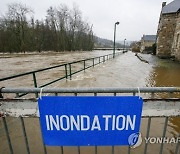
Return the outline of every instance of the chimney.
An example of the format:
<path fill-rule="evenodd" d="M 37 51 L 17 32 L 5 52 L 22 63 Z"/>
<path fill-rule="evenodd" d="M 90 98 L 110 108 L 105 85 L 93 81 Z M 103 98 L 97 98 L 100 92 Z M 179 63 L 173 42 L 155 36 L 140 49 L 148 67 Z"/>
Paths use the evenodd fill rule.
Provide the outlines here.
<path fill-rule="evenodd" d="M 166 7 L 166 2 L 163 2 L 162 5 L 162 9 L 165 5 Z"/>

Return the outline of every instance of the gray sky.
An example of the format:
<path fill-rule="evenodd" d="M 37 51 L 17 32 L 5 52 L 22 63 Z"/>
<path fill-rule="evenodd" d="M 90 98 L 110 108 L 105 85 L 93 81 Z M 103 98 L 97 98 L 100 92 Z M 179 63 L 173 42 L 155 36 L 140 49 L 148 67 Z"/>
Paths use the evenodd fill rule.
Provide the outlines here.
<path fill-rule="evenodd" d="M 21 2 L 26 5 L 31 7 L 35 11 L 34 17 L 40 19 L 45 18 L 46 10 L 51 6 L 57 6 L 60 4 L 65 4 L 71 8 L 75 2 L 77 4 L 82 12 L 83 18 L 90 23 L 94 25 L 93 30 L 96 35 L 103 38 L 109 39 L 113 40 L 113 35 L 114 23 L 119 20 L 120 24 L 117 28 L 117 40 L 124 40 L 125 37 L 128 40 L 139 40 L 143 34 L 156 34 L 162 3 L 164 1 L 168 3 L 172 1 L 172 0 L 95 0 L 38 0 L 0 0 L 0 14 L 4 14 L 7 10 L 7 4 L 14 2 Z"/>

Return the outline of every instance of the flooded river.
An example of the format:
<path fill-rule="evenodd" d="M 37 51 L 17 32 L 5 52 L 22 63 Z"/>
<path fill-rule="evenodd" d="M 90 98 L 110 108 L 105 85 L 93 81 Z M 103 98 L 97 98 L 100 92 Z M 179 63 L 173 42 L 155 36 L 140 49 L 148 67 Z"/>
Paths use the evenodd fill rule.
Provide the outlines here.
<path fill-rule="evenodd" d="M 173 86 L 180 87 L 180 63 L 174 62 L 169 60 L 161 59 L 151 55 L 141 55 L 148 63 L 143 62 L 136 57 L 135 54 L 129 51 L 127 53 L 120 55 L 114 59 L 109 60 L 101 64 L 74 75 L 72 76 L 72 80 L 63 80 L 52 85 L 49 87 L 152 87 Z M 112 51 L 94 51 L 92 52 L 85 52 L 51 53 L 20 55 L 21 54 L 7 55 L 0 55 L 0 78 L 6 77 L 12 75 L 52 66 L 64 63 L 107 54 L 112 53 Z M 26 118 L 25 123 L 31 153 L 43 153 L 43 148 L 42 144 L 38 119 Z M 8 124 L 13 147 L 15 153 L 25 153 L 24 139 L 22 137 L 22 132 L 20 120 L 17 118 L 8 118 Z M 3 82 L 2 81 L 1 86 L 10 87 L 33 87 L 32 75 L 9 81 Z M 38 85 L 42 85 L 46 81 L 50 81 L 54 78 L 56 78 L 63 73 L 63 69 L 54 69 L 56 70 L 37 73 Z M 162 131 L 164 124 L 164 118 L 153 118 L 149 136 L 162 136 Z M 180 118 L 169 118 L 167 136 L 171 137 L 176 136 L 180 133 Z M 9 153 L 6 137 L 2 123 L 2 119 L 0 119 L 0 153 Z M 148 147 L 148 153 L 159 153 L 160 144 L 150 144 Z M 175 148 L 176 144 L 165 144 L 163 153 L 171 154 Z M 81 147 L 81 154 L 93 154 L 95 151 L 95 147 Z M 64 147 L 64 154 L 74 154 L 78 153 L 77 147 Z M 98 147 L 98 154 L 107 154 L 111 153 L 111 147 Z M 147 119 L 142 119 L 141 130 L 142 136 L 145 138 L 147 126 Z M 61 153 L 61 147 L 47 147 L 48 153 Z M 127 147 L 115 147 L 115 154 L 127 152 Z M 144 141 L 141 146 L 131 151 L 138 154 L 144 150 Z"/>

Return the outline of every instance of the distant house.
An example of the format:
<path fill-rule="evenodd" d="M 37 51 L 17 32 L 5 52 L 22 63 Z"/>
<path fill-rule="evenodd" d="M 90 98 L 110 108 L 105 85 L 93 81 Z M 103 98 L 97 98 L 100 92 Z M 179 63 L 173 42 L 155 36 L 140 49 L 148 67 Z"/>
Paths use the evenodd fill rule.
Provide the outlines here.
<path fill-rule="evenodd" d="M 131 47 L 133 52 L 140 52 L 140 48 L 141 42 L 140 41 L 136 42 L 137 41 L 133 42 L 132 42 L 130 46 Z"/>
<path fill-rule="evenodd" d="M 141 43 L 140 52 L 145 53 L 153 52 L 152 51 L 152 47 L 154 43 L 155 45 L 156 39 L 156 35 L 143 35 L 143 37 L 141 39 Z"/>
<path fill-rule="evenodd" d="M 164 58 L 167 58 L 174 57 L 178 60 L 180 61 L 180 0 L 175 0 L 170 3 L 166 5 L 166 2 L 163 2 L 162 7 L 159 23 L 157 34 L 157 48 L 156 52 L 157 56 Z"/>

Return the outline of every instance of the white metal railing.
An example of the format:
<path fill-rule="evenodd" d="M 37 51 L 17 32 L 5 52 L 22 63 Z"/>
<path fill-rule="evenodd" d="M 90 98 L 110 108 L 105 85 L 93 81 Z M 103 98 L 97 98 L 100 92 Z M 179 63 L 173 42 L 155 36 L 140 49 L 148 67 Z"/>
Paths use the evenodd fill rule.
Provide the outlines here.
<path fill-rule="evenodd" d="M 159 117 L 165 120 L 164 121 L 162 133 L 162 137 L 166 136 L 168 124 L 168 120 L 173 117 L 180 117 L 180 87 L 153 87 L 137 88 L 133 88 L 43 88 L 45 89 L 39 88 L 2 88 L 1 93 L 3 97 L 0 101 L 0 116 L 2 120 L 3 126 L 1 126 L 5 131 L 6 137 L 8 144 L 10 153 L 14 153 L 13 147 L 9 131 L 10 126 L 7 122 L 7 117 L 15 117 L 19 119 L 21 123 L 23 136 L 25 142 L 27 154 L 31 152 L 28 140 L 28 136 L 26 130 L 26 126 L 24 121 L 26 117 L 38 118 L 39 116 L 37 105 L 37 96 L 46 94 L 53 95 L 62 95 L 60 96 L 69 95 L 76 96 L 87 95 L 95 96 L 102 95 L 104 96 L 109 95 L 115 96 L 122 95 L 130 95 L 128 96 L 137 95 L 141 95 L 144 101 L 143 109 L 142 118 L 147 120 L 147 124 L 146 137 L 149 137 L 152 119 Z M 32 98 L 18 98 L 18 95 L 23 93 L 34 94 L 29 96 Z M 176 154 L 178 154 L 179 150 L 179 143 L 177 143 L 173 152 Z M 162 143 L 159 150 L 159 153 L 162 154 L 165 145 L 166 144 Z M 145 143 L 144 151 L 142 152 L 147 153 L 148 149 L 148 143 Z M 81 147 L 77 147 L 77 153 L 80 154 L 81 151 Z M 164 99 L 161 98 L 161 94 L 166 94 L 166 98 Z M 43 153 L 48 153 L 45 144 Z M 132 153 L 130 152 L 134 150 L 129 147 L 127 153 Z M 111 154 L 114 154 L 114 146 L 112 146 Z M 62 154 L 64 153 L 64 147 L 60 147 Z M 98 147 L 96 146 L 94 151 L 97 154 Z M 11 94 L 15 94 L 16 98 L 12 97 Z M 146 99 L 144 94 L 149 94 Z"/>

